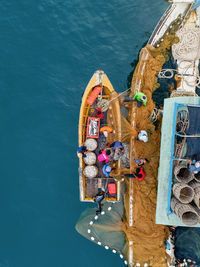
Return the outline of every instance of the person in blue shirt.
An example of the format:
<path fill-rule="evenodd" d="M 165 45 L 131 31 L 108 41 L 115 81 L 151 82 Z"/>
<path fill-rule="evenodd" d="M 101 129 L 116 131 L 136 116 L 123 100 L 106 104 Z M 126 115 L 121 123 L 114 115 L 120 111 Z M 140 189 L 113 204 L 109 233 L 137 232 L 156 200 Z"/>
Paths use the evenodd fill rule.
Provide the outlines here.
<path fill-rule="evenodd" d="M 188 167 L 188 170 L 194 173 L 194 174 L 198 174 L 196 173 L 200 172 L 200 162 L 198 161 L 197 161 L 194 163 L 193 164 L 190 160 L 190 163 Z"/>
<path fill-rule="evenodd" d="M 117 150 L 117 151 L 122 150 L 123 152 L 124 148 L 124 147 L 120 141 L 116 141 L 114 142 L 109 146 L 113 148 L 114 152 Z"/>
<path fill-rule="evenodd" d="M 78 157 L 82 156 L 84 159 L 86 157 L 87 147 L 85 146 L 80 146 L 79 148 L 78 146 L 77 153 Z"/>
<path fill-rule="evenodd" d="M 110 174 L 112 169 L 111 168 L 109 165 L 112 164 L 110 162 L 106 164 L 105 164 L 102 169 L 103 173 L 104 174 L 106 178 L 108 178 Z"/>

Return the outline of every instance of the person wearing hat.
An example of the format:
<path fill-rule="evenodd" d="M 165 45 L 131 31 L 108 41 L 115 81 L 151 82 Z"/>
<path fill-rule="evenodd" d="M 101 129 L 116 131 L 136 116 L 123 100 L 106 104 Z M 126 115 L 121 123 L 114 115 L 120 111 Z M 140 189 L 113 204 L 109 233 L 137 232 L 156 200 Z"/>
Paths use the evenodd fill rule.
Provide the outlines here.
<path fill-rule="evenodd" d="M 198 174 L 196 173 L 200 172 L 200 161 L 196 161 L 195 163 L 191 163 L 193 162 L 189 160 L 187 161 L 190 162 L 189 167 L 188 165 L 188 170 L 194 173 L 194 174 Z"/>
<path fill-rule="evenodd" d="M 100 128 L 100 132 L 103 133 L 106 138 L 108 137 L 108 133 L 112 133 L 113 129 L 112 128 L 108 126 L 105 126 Z"/>
<path fill-rule="evenodd" d="M 135 178 L 139 181 L 143 180 L 146 176 L 146 175 L 144 171 L 143 167 L 138 167 L 140 168 L 137 168 L 135 173 L 131 174 L 124 174 L 125 177 L 130 178 Z"/>
<path fill-rule="evenodd" d="M 108 163 L 104 165 L 102 169 L 103 173 L 104 174 L 106 178 L 108 178 L 110 174 L 112 169 L 111 166 L 108 166 L 112 163 Z"/>
<path fill-rule="evenodd" d="M 148 142 L 148 135 L 146 131 L 145 130 L 141 130 L 138 134 L 138 140 L 141 141 L 146 142 L 144 143 Z"/>
<path fill-rule="evenodd" d="M 86 156 L 86 154 L 88 150 L 87 151 L 87 147 L 82 145 L 83 146 L 79 146 L 77 150 L 77 155 L 80 159 L 82 157 L 85 158 Z"/>
<path fill-rule="evenodd" d="M 98 158 L 97 156 L 99 162 L 104 162 L 105 160 L 105 163 L 108 163 L 110 159 L 110 157 L 109 157 L 111 153 L 110 150 L 104 150 L 106 149 L 103 150 L 99 153 Z"/>
<path fill-rule="evenodd" d="M 139 167 L 144 165 L 145 163 L 149 163 L 149 160 L 146 158 L 142 159 L 144 158 L 135 158 L 134 160 L 135 162 Z"/>
<path fill-rule="evenodd" d="M 147 103 L 147 98 L 145 94 L 141 92 L 137 92 L 132 98 L 125 99 L 124 102 L 125 102 L 137 101 L 137 105 L 139 108 L 140 106 L 141 108 L 142 102 L 145 107 Z"/>
<path fill-rule="evenodd" d="M 102 119 L 103 119 L 103 113 L 101 109 L 102 108 L 97 108 L 95 111 L 96 116 Z"/>

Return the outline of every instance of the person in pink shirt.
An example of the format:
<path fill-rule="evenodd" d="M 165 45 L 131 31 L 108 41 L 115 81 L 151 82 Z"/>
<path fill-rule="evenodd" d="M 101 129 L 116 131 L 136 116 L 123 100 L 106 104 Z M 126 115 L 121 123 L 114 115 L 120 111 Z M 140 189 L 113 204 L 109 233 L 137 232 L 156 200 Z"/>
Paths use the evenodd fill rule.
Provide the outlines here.
<path fill-rule="evenodd" d="M 98 156 L 98 161 L 103 162 L 105 161 L 105 163 L 108 163 L 110 159 L 109 154 L 110 156 L 110 151 L 109 150 L 105 151 L 107 150 L 102 150 L 102 151 Z"/>

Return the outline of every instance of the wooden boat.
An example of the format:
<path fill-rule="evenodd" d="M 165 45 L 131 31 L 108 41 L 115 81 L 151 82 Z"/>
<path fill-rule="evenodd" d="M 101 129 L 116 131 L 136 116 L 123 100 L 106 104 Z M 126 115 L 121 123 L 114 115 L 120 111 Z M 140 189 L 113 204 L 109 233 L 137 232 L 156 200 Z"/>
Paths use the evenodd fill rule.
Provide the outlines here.
<path fill-rule="evenodd" d="M 93 151 L 97 156 L 101 148 L 103 148 L 101 142 L 104 142 L 104 146 L 107 143 L 111 143 L 115 141 L 121 141 L 121 120 L 120 105 L 118 95 L 114 89 L 108 78 L 104 72 L 99 70 L 94 73 L 86 88 L 82 98 L 82 102 L 80 110 L 79 123 L 79 147 L 85 144 L 86 139 L 91 138 L 88 134 L 89 128 L 92 125 L 88 125 L 92 122 L 99 123 L 97 133 L 96 131 L 96 136 L 92 136 L 92 139 L 95 139 L 98 145 L 96 149 Z M 112 178 L 104 178 L 102 170 L 102 163 L 99 163 L 97 159 L 94 166 L 98 169 L 98 174 L 93 178 L 87 178 L 84 172 L 86 165 L 83 157 L 79 157 L 79 177 L 80 199 L 82 201 L 93 201 L 95 196 L 100 188 L 107 190 L 108 183 L 116 184 L 116 194 L 110 195 L 106 192 L 105 200 L 110 201 L 119 201 L 120 197 L 120 182 Z M 105 138 L 103 134 L 99 132 L 99 128 L 104 126 L 108 126 L 113 129 L 112 133 L 109 133 L 108 138 Z M 102 89 L 96 98 L 93 92 L 96 87 L 102 87 Z M 96 111 L 99 106 L 102 110 L 103 118 L 99 119 Z M 93 104 L 87 99 L 91 98 L 91 92 L 95 100 Z M 120 166 L 120 159 L 114 167 L 117 170 Z"/>

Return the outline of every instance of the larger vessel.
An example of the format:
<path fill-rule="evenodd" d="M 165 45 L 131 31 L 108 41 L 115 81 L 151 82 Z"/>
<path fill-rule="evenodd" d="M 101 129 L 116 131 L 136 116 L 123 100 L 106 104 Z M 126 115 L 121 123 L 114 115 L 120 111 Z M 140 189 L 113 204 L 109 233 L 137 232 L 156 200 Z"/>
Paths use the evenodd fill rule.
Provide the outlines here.
<path fill-rule="evenodd" d="M 92 241 L 109 249 L 114 253 L 118 252 L 125 263 L 131 266 L 178 266 L 181 262 L 187 266 L 194 264 L 200 264 L 198 257 L 191 256 L 175 257 L 176 245 L 174 238 L 176 226 L 199 226 L 199 188 L 198 164 L 200 151 L 192 148 L 199 147 L 198 142 L 200 134 L 198 123 L 193 121 L 192 118 L 198 118 L 200 100 L 196 92 L 199 87 L 200 25 L 200 1 L 174 0 L 166 11 L 156 27 L 146 46 L 141 50 L 139 60 L 133 76 L 131 88 L 128 92 L 117 94 L 110 84 L 102 71 L 96 72 L 88 86 L 83 97 L 80 114 L 79 131 L 79 146 L 85 146 L 86 159 L 91 151 L 87 145 L 88 140 L 95 139 L 97 144 L 93 150 L 95 160 L 92 164 L 85 162 L 81 156 L 79 168 L 80 194 L 81 200 L 95 200 L 101 207 L 101 201 L 105 198 L 103 209 L 99 209 L 95 216 L 95 209 L 88 209 L 80 219 L 76 227 L 78 231 Z M 111 150 L 106 162 L 100 163 L 97 158 L 104 151 Z M 113 148 L 116 142 L 120 143 L 121 149 L 117 158 Z M 85 169 L 87 164 L 95 168 L 94 174 L 86 173 Z M 103 169 L 107 163 L 110 167 L 107 178 Z M 110 128 L 112 132 L 101 130 L 104 126 Z M 98 120 L 97 126 L 93 127 L 92 121 Z M 141 170 L 142 180 L 138 175 L 138 169 Z M 90 125 L 93 135 L 89 134 Z M 157 192 L 157 178 L 158 180 L 158 195 Z"/>

